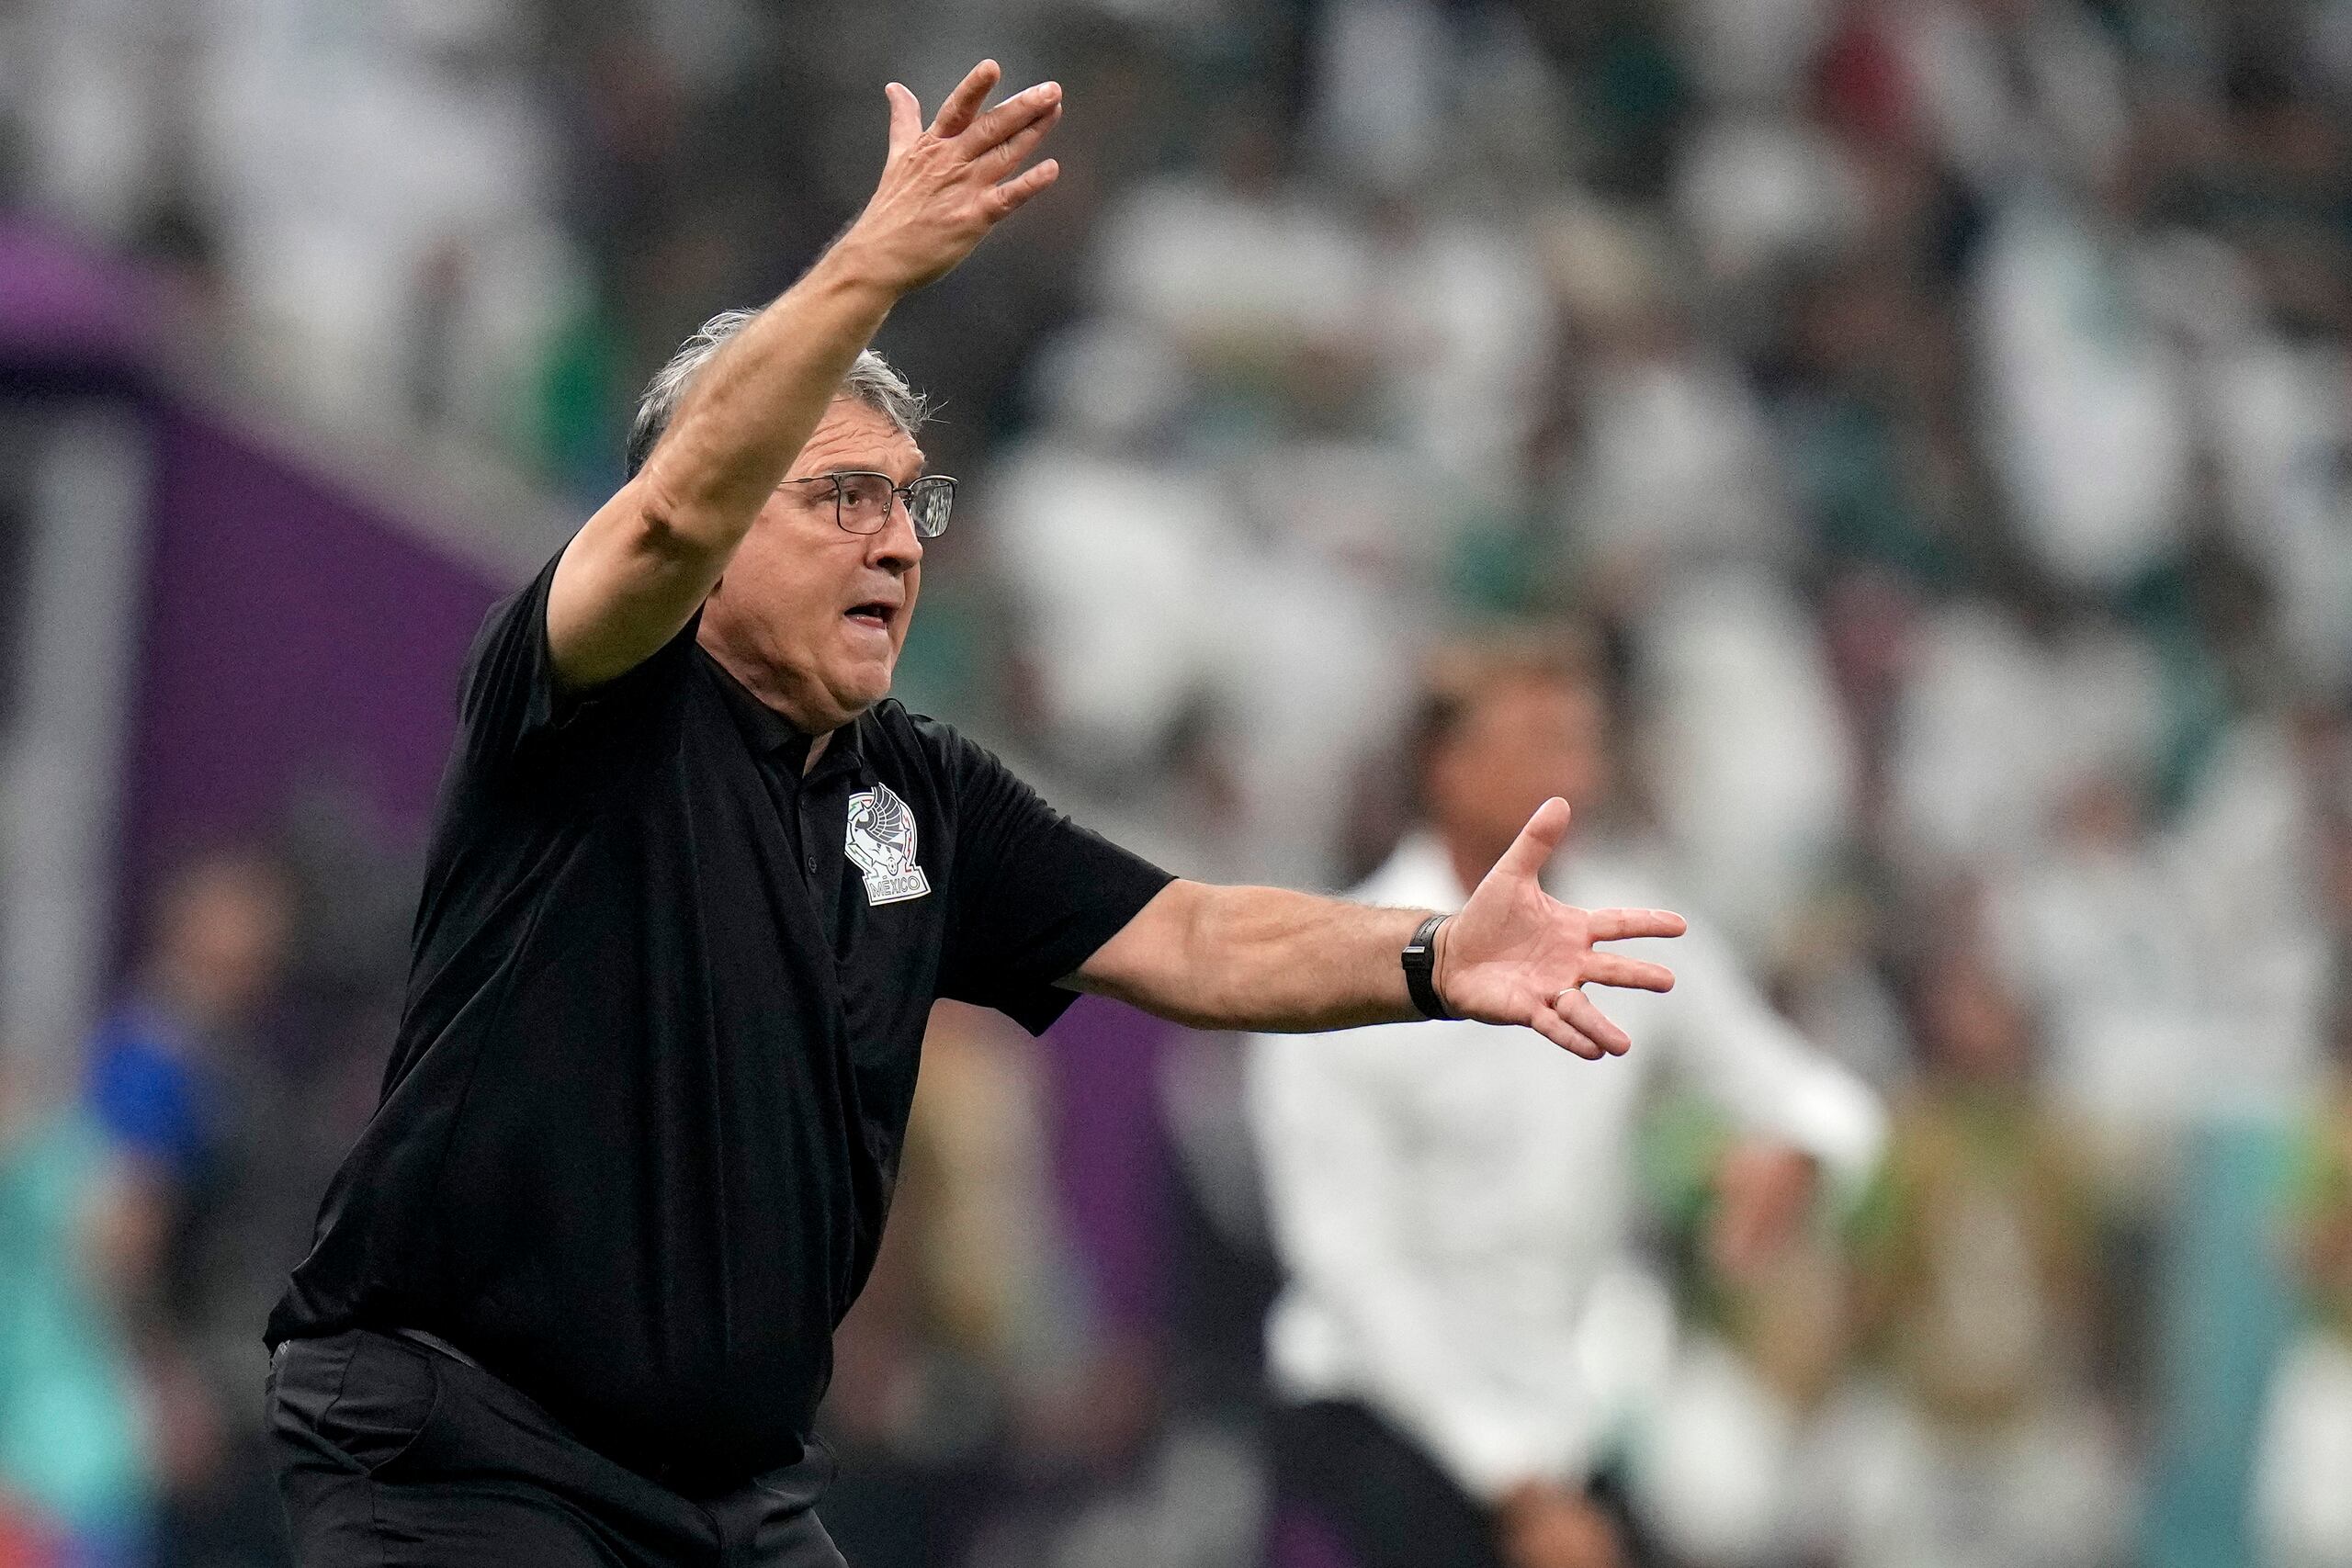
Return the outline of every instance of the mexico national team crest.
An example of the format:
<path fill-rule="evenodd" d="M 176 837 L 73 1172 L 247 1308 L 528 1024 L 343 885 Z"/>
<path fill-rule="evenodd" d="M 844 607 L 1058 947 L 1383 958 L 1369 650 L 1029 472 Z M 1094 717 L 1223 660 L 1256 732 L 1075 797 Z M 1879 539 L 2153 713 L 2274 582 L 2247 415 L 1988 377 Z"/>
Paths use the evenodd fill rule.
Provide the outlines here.
<path fill-rule="evenodd" d="M 925 873 L 915 863 L 917 838 L 915 819 L 905 802 L 878 782 L 874 789 L 853 794 L 848 804 L 845 854 L 863 873 L 871 906 L 919 898 L 930 891 Z"/>

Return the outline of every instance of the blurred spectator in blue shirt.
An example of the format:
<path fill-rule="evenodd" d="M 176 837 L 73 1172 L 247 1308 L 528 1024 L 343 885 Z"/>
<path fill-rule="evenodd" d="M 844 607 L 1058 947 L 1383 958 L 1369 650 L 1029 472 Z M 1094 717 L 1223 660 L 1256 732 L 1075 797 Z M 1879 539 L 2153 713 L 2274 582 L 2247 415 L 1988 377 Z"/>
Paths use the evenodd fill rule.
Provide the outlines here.
<path fill-rule="evenodd" d="M 245 1449 L 259 1435 L 249 1404 L 265 1370 L 258 1329 L 269 1298 L 293 1260 L 275 1217 L 303 1130 L 279 1058 L 260 1047 L 289 959 L 293 889 L 284 871 L 261 853 L 232 848 L 192 858 L 166 881 L 122 999 L 92 1037 L 85 1059 L 85 1104 L 91 1120 L 130 1167 L 131 1200 L 144 1218 L 144 1235 L 124 1268 L 131 1329 L 153 1410 L 164 1563 L 271 1561 L 279 1529 L 265 1469 Z"/>
<path fill-rule="evenodd" d="M 201 857 L 175 874 L 160 900 L 153 930 L 127 998 L 97 1029 L 87 1052 L 86 1091 L 91 1112 L 125 1151 L 145 1161 L 164 1183 L 184 1190 L 202 1179 L 205 1165 L 225 1133 L 223 1099 L 231 1043 L 250 1032 L 284 966 L 289 925 L 288 890 L 278 873 L 257 856 L 229 852 Z"/>

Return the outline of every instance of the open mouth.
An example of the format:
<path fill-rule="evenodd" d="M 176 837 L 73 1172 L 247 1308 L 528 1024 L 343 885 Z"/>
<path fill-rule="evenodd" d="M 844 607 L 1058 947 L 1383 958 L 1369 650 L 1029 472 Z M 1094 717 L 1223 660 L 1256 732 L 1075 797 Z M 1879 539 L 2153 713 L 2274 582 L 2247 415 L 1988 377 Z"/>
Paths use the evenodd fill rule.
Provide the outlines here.
<path fill-rule="evenodd" d="M 894 607 L 880 602 L 870 602 L 851 607 L 845 614 L 853 622 L 874 630 L 887 630 L 895 614 Z"/>

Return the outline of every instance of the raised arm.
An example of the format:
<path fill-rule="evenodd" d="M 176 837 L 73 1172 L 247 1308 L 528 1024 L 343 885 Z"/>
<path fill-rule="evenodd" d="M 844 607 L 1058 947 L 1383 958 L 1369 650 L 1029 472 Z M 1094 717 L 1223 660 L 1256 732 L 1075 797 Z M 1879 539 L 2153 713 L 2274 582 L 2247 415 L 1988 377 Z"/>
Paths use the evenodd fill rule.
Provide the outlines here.
<path fill-rule="evenodd" d="M 1374 908 L 1272 888 L 1217 886 L 1181 880 L 1167 886 L 1067 982 L 1195 1027 L 1282 1032 L 1328 1030 L 1416 1019 L 1398 954 L 1428 911 Z M 1669 990 L 1674 977 L 1666 966 L 1596 949 L 1595 942 L 1681 934 L 1681 917 L 1660 910 L 1585 910 L 1559 903 L 1543 891 L 1538 878 L 1567 827 L 1568 807 L 1555 798 L 1541 807 L 1461 911 L 1445 921 L 1438 932 L 1436 982 L 1440 998 L 1454 1014 L 1493 1023 L 1523 1025 L 1588 1059 L 1623 1053 L 1630 1040 L 1577 989 L 1585 983 Z"/>
<path fill-rule="evenodd" d="M 835 396 L 842 378 L 898 299 L 956 266 L 996 223 L 1054 181 L 1055 161 L 1022 165 L 1061 113 L 1059 85 L 1044 83 L 981 112 L 1001 73 L 994 62 L 982 62 L 950 95 L 927 130 L 912 93 L 890 84 L 888 155 L 876 190 L 859 218 L 806 275 L 741 332 L 701 370 L 672 424 L 640 471 L 595 513 L 567 547 L 548 591 L 548 630 L 555 671 L 568 688 L 589 687 L 625 672 L 670 640 L 710 592 L 756 516 Z"/>

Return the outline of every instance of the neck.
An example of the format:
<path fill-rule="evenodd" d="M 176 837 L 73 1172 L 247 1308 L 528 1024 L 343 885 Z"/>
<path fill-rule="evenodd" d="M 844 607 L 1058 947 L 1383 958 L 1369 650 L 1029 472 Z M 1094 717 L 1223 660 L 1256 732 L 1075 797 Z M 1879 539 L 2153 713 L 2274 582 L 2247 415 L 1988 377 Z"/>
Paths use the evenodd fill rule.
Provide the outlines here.
<path fill-rule="evenodd" d="M 763 662 L 743 658 L 710 634 L 707 623 L 697 636 L 697 642 L 727 672 L 766 706 L 813 738 L 804 765 L 804 773 L 813 768 L 829 745 L 832 734 L 848 721 L 831 714 L 820 719 L 813 712 L 814 705 L 804 692 L 794 691 L 795 682 Z"/>

